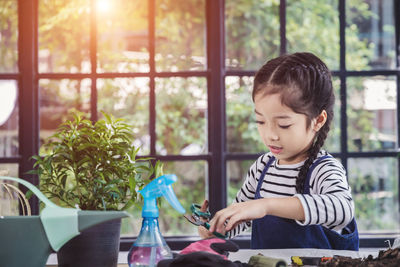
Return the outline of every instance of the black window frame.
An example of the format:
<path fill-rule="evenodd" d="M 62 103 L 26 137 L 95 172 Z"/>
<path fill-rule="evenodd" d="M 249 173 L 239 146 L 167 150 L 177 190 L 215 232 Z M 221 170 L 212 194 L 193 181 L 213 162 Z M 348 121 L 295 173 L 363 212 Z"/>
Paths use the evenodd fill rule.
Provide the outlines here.
<path fill-rule="evenodd" d="M 224 12 L 225 0 L 205 0 L 207 67 L 205 71 L 157 72 L 155 66 L 155 16 L 156 0 L 148 0 L 149 16 L 149 63 L 150 69 L 148 73 L 97 73 L 96 44 L 97 40 L 96 31 L 96 14 L 91 12 L 90 23 L 90 59 L 92 68 L 89 74 L 45 73 L 38 73 L 38 6 L 39 0 L 18 0 L 18 59 L 19 73 L 0 74 L 0 80 L 17 80 L 19 90 L 19 156 L 15 157 L 0 158 L 0 163 L 19 163 L 19 176 L 24 179 L 34 184 L 38 184 L 38 177 L 27 173 L 33 166 L 32 156 L 39 152 L 39 88 L 38 84 L 40 79 L 62 79 L 66 78 L 79 79 L 89 78 L 92 82 L 91 87 L 91 117 L 93 121 L 97 120 L 97 101 L 96 80 L 100 78 L 133 77 L 148 77 L 150 81 L 150 115 L 149 130 L 151 142 L 150 149 L 150 156 L 165 161 L 202 160 L 208 163 L 208 179 L 209 189 L 208 194 L 212 214 L 227 205 L 226 165 L 229 160 L 254 160 L 260 155 L 249 153 L 231 153 L 226 150 L 225 77 L 230 76 L 253 76 L 255 71 L 225 70 L 225 16 Z M 209 114 L 214 114 L 208 118 L 208 154 L 191 156 L 177 155 L 157 155 L 155 147 L 156 138 L 155 81 L 159 77 L 205 77 L 207 81 L 208 107 Z M 348 158 L 361 158 L 388 157 L 397 158 L 399 176 L 400 174 L 400 158 L 397 151 L 375 152 L 349 152 L 347 146 L 347 118 L 346 114 L 347 98 L 346 78 L 351 77 L 383 75 L 396 77 L 397 93 L 397 141 L 400 145 L 400 118 L 399 114 L 400 96 L 400 1 L 393 0 L 395 24 L 396 57 L 396 70 L 346 71 L 346 52 L 345 35 L 346 21 L 345 8 L 346 0 L 338 0 L 340 45 L 340 65 L 339 70 L 333 72 L 333 76 L 340 78 L 340 99 L 342 106 L 340 113 L 341 140 L 339 153 L 332 153 L 335 157 L 340 158 L 346 170 Z M 389 233 L 383 235 L 361 235 L 360 247 L 387 247 L 386 240 L 394 240 L 393 234 Z M 286 53 L 286 0 L 280 0 L 280 54 Z M 191 237 L 167 237 L 166 240 L 172 249 L 181 249 L 199 237 Z M 245 236 L 234 239 L 243 248 L 250 248 L 250 236 Z M 121 238 L 121 250 L 128 250 L 135 238 Z M 39 213 L 39 204 L 37 198 L 30 198 L 33 215 Z M 90 0 L 92 10 L 94 10 L 95 0 Z M 398 190 L 400 193 L 400 182 Z"/>

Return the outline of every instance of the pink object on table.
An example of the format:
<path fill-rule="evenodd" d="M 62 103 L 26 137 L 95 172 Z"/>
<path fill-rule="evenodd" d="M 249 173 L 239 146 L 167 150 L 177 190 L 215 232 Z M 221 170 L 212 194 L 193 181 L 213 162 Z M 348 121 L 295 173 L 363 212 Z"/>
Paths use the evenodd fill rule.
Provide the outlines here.
<path fill-rule="evenodd" d="M 194 252 L 203 251 L 209 252 L 220 256 L 225 259 L 227 259 L 227 256 L 225 255 L 220 254 L 211 248 L 211 244 L 216 243 L 224 243 L 227 241 L 226 240 L 219 238 L 212 238 L 208 239 L 205 239 L 198 241 L 192 243 L 183 249 L 180 253 L 181 254 L 186 254 Z"/>

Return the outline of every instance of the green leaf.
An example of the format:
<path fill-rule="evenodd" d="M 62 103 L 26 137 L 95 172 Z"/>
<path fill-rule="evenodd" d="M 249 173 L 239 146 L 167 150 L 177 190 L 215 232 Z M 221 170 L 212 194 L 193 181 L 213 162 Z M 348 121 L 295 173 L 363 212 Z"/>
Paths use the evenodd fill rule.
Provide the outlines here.
<path fill-rule="evenodd" d="M 28 200 L 32 197 L 33 193 L 31 190 L 28 190 L 25 194 L 25 196 Z"/>
<path fill-rule="evenodd" d="M 135 191 L 136 187 L 142 188 L 145 183 L 142 177 L 150 177 L 154 169 L 151 165 L 151 158 L 145 158 L 135 159 L 140 149 L 132 145 L 133 140 L 132 127 L 119 118 L 115 118 L 111 115 L 103 112 L 104 118 L 94 123 L 77 114 L 73 114 L 73 120 L 68 120 L 58 126 L 54 134 L 44 142 L 43 149 L 47 151 L 43 157 L 36 155 L 32 157 L 35 161 L 34 165 L 36 169 L 29 171 L 30 174 L 40 174 L 40 189 L 49 197 L 66 206 L 73 206 L 77 205 L 83 209 L 95 209 L 106 210 L 132 206 L 136 201 L 140 201 Z"/>

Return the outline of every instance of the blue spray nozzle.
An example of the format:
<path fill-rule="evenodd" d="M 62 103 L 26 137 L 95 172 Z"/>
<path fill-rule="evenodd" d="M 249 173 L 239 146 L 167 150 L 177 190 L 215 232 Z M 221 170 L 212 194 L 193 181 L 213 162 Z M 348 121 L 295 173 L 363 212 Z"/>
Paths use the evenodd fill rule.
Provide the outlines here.
<path fill-rule="evenodd" d="M 142 211 L 142 217 L 158 217 L 159 213 L 158 208 L 156 204 L 156 199 L 161 196 L 165 197 L 172 207 L 180 213 L 185 213 L 185 210 L 180 203 L 177 198 L 172 188 L 172 184 L 177 181 L 177 176 L 173 174 L 166 174 L 168 175 L 163 175 L 157 178 L 152 181 L 141 190 L 138 192 L 142 194 L 144 201 L 144 205 Z"/>

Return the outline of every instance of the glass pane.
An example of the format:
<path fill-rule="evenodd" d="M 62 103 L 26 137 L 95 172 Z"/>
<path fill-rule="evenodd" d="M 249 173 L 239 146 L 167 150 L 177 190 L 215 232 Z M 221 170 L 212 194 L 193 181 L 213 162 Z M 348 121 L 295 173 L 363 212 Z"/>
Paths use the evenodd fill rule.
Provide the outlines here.
<path fill-rule="evenodd" d="M 39 3 L 39 28 L 38 32 L 39 36 L 39 72 L 60 72 L 73 73 L 90 72 L 91 67 L 90 64 L 89 45 L 90 33 L 89 29 L 90 25 L 90 0 L 41 0 Z"/>
<path fill-rule="evenodd" d="M 172 173 L 176 174 L 178 178 L 177 182 L 172 185 L 174 191 L 178 199 L 187 212 L 190 212 L 190 205 L 193 203 L 202 203 L 207 197 L 206 193 L 208 185 L 206 183 L 207 180 L 208 166 L 206 162 L 202 161 L 176 161 L 174 162 L 164 162 L 164 174 Z M 163 236 L 190 235 L 194 235 L 198 236 L 197 231 L 197 227 L 190 223 L 179 213 L 164 199 L 159 199 L 161 203 L 160 214 L 159 219 L 160 229 Z M 134 216 L 128 220 L 123 221 L 122 230 L 121 229 L 122 235 L 132 235 L 136 236 L 139 234 L 142 221 L 141 210 L 140 208 L 134 208 L 129 211 Z"/>
<path fill-rule="evenodd" d="M 346 22 L 347 26 L 346 31 L 346 50 L 347 54 L 346 59 L 347 69 L 352 70 L 379 69 L 396 69 L 395 58 L 395 39 L 394 0 L 350 0 L 346 2 Z"/>
<path fill-rule="evenodd" d="M 338 4 L 337 0 L 326 1 L 314 0 L 305 0 L 301 1 L 295 0 L 287 0 L 287 23 L 286 27 L 287 37 L 287 49 L 290 53 L 301 51 L 308 51 L 314 53 L 324 61 L 330 69 L 334 70 L 339 68 L 339 25 Z"/>
<path fill-rule="evenodd" d="M 0 3 L 0 54 L 1 61 L 0 62 L 0 73 L 5 73 L 14 72 L 14 73 L 18 71 L 18 34 L 18 5 L 17 0 L 2 0 Z"/>
<path fill-rule="evenodd" d="M 242 186 L 245 180 L 248 171 L 250 167 L 254 162 L 256 159 L 254 160 L 250 160 L 234 161 L 232 160 L 227 162 L 227 189 L 228 187 L 227 198 L 228 196 L 227 203 L 228 205 L 232 203 L 235 199 L 238 192 Z"/>
<path fill-rule="evenodd" d="M 160 78 L 156 80 L 156 123 L 157 141 L 156 145 L 157 153 L 162 155 L 169 154 L 193 155 L 207 153 L 208 148 L 207 145 L 207 87 L 205 78 L 174 78 L 162 79 Z"/>
<path fill-rule="evenodd" d="M 254 104 L 253 103 L 251 93 L 252 89 L 253 77 L 235 77 L 229 76 L 225 78 L 226 90 L 226 104 L 227 146 L 229 152 L 237 152 L 254 153 L 266 151 L 266 148 L 261 139 L 258 133 L 257 126 L 255 122 Z"/>
<path fill-rule="evenodd" d="M 372 232 L 399 231 L 400 227 L 400 222 L 398 197 L 399 195 L 398 188 L 398 166 L 396 158 L 359 158 L 357 159 L 349 159 L 348 164 L 348 178 L 352 191 L 353 198 L 355 202 L 356 218 L 358 226 L 360 232 Z"/>
<path fill-rule="evenodd" d="M 18 164 L 9 163 L 11 164 L 5 163 L 1 163 L 0 166 L 0 176 L 7 176 L 14 177 L 18 178 L 19 177 L 18 166 L 19 168 Z"/>
<path fill-rule="evenodd" d="M 326 140 L 324 144 L 324 149 L 331 153 L 338 152 L 340 152 L 340 133 L 341 135 L 340 126 L 341 116 L 340 111 L 341 107 L 340 96 L 340 79 L 336 77 L 333 77 L 332 79 L 335 95 L 334 117 L 332 122 L 331 123 L 331 127 Z"/>
<path fill-rule="evenodd" d="M 97 80 L 98 94 L 98 110 L 113 114 L 116 118 L 124 118 L 129 124 L 133 125 L 133 130 L 136 139 L 134 145 L 141 148 L 138 155 L 149 154 L 150 152 L 149 144 L 150 140 L 149 133 L 149 78 L 118 78 L 116 79 L 101 79 Z M 99 112 L 98 115 L 100 119 L 103 115 Z"/>
<path fill-rule="evenodd" d="M 14 182 L 10 181 L 6 181 L 0 180 L 0 216 L 14 216 L 19 215 L 19 205 L 18 198 L 17 194 L 9 192 L 13 189 L 8 190 L 1 184 L 5 183 L 13 185 L 18 187 L 18 184 Z M 0 164 L 0 176 L 18 177 L 18 164 Z"/>
<path fill-rule="evenodd" d="M 348 90 L 347 100 L 348 134 L 348 145 L 349 151 L 372 151 L 393 150 L 397 148 L 397 107 L 396 100 L 397 96 L 396 89 L 396 81 L 394 77 L 389 77 L 375 76 L 373 77 L 356 77 L 348 78 L 347 82 Z"/>
<path fill-rule="evenodd" d="M 14 157 L 18 156 L 19 152 L 18 153 L 19 146 L 18 139 L 19 119 L 18 112 L 19 114 L 18 101 L 18 93 L 17 82 L 12 80 L 0 80 L 0 157 Z"/>
<path fill-rule="evenodd" d="M 98 54 L 98 61 L 97 72 L 145 72 L 149 71 L 148 58 L 149 58 L 148 45 L 148 12 L 147 1 L 135 0 L 136 1 L 116 0 L 96 0 L 97 15 L 98 44 L 97 48 Z"/>
<path fill-rule="evenodd" d="M 43 142 L 48 137 L 53 134 L 56 128 L 67 119 L 71 119 L 70 112 L 77 110 L 89 114 L 90 112 L 90 89 L 91 83 L 90 79 L 76 80 L 69 80 L 65 79 L 61 80 L 53 80 L 43 79 L 39 81 L 40 125 L 40 141 Z"/>
<path fill-rule="evenodd" d="M 230 205 L 235 199 L 238 192 L 242 186 L 245 180 L 248 171 L 250 167 L 254 162 L 254 160 L 244 160 L 240 161 L 227 161 L 227 205 Z M 251 234 L 251 228 L 248 229 L 240 235 L 247 235 Z"/>
<path fill-rule="evenodd" d="M 227 69 L 250 70 L 257 70 L 269 59 L 279 56 L 280 44 L 279 1 L 243 0 L 225 0 L 225 11 L 226 67 Z"/>
<path fill-rule="evenodd" d="M 156 38 L 155 42 L 156 62 L 156 71 L 173 71 L 196 70 L 204 70 L 206 65 L 206 55 L 205 50 L 206 42 L 205 35 L 206 37 L 205 12 L 205 0 L 176 0 L 172 1 L 168 0 L 156 0 Z"/>

